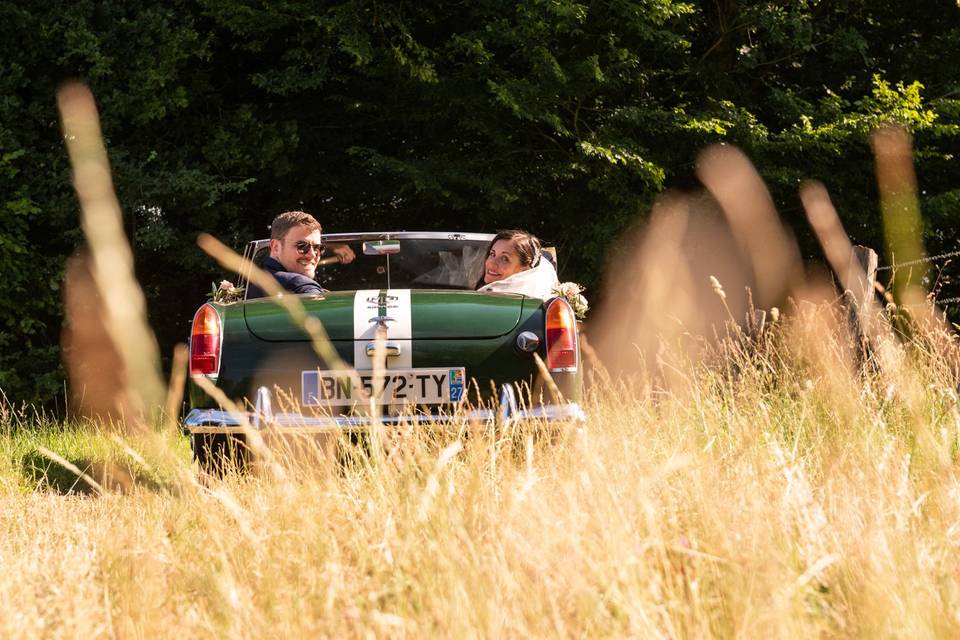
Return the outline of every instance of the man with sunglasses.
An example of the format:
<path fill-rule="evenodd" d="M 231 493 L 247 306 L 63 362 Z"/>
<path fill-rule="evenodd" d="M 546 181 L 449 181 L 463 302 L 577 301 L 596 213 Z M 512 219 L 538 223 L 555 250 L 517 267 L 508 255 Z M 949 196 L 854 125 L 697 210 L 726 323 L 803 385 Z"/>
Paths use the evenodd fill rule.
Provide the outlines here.
<path fill-rule="evenodd" d="M 318 263 L 324 250 L 320 223 L 311 215 L 302 211 L 291 211 L 279 214 L 271 223 L 270 256 L 261 267 L 271 274 L 284 289 L 296 294 L 321 294 L 325 291 L 314 279 Z M 339 244 L 328 247 L 342 264 L 353 262 L 355 255 L 348 245 Z M 262 297 L 266 295 L 258 286 L 250 283 L 247 299 Z"/>

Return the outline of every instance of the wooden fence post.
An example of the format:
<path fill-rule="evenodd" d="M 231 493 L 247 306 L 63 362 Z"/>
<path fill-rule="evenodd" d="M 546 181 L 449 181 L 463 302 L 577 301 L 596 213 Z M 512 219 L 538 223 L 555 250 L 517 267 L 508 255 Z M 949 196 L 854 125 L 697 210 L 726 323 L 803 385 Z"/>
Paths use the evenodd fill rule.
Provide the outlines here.
<path fill-rule="evenodd" d="M 868 312 L 869 304 L 873 299 L 878 262 L 878 256 L 875 251 L 867 247 L 856 245 L 852 249 L 846 277 L 844 284 L 846 288 L 843 296 L 846 300 L 848 321 L 852 335 L 859 345 L 857 352 L 858 365 L 861 369 L 868 363 L 871 350 L 869 325 L 871 316 Z"/>
<path fill-rule="evenodd" d="M 873 249 L 855 244 L 852 249 L 846 280 L 846 289 L 850 291 L 859 310 L 863 310 L 866 303 L 872 299 L 874 292 L 878 262 L 878 255 Z"/>
<path fill-rule="evenodd" d="M 746 314 L 746 331 L 748 336 L 755 338 L 761 335 L 765 329 L 767 310 L 751 308 Z"/>

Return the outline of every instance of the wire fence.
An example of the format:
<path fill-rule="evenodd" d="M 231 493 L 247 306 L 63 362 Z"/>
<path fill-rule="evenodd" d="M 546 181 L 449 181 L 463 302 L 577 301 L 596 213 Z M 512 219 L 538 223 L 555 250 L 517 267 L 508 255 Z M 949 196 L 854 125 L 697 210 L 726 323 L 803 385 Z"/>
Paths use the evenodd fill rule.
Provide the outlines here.
<path fill-rule="evenodd" d="M 954 251 L 904 262 L 900 263 L 896 263 L 876 268 L 877 272 L 900 269 L 904 267 L 933 262 L 952 257 L 960 256 L 960 250 Z"/>
<path fill-rule="evenodd" d="M 876 268 L 876 272 L 891 271 L 921 264 L 927 264 L 954 257 L 960 256 L 960 250 L 953 251 L 899 263 L 895 263 Z M 932 300 L 933 304 L 942 305 L 960 303 L 960 296 L 955 297 L 941 298 Z"/>

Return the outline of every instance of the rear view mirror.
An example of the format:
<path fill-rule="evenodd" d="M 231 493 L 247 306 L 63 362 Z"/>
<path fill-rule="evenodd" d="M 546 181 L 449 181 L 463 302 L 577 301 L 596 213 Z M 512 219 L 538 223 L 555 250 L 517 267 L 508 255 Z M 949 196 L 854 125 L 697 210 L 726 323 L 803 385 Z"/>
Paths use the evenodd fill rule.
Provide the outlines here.
<path fill-rule="evenodd" d="M 376 255 L 374 256 L 396 254 L 400 252 L 400 244 L 399 240 L 376 240 L 374 241 L 365 241 L 363 244 L 363 253 L 366 255 Z"/>

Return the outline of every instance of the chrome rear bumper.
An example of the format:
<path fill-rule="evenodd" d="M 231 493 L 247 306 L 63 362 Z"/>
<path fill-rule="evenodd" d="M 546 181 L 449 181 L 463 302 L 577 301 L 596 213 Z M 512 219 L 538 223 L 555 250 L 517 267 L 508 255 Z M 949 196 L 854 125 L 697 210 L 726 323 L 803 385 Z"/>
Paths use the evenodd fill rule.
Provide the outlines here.
<path fill-rule="evenodd" d="M 407 414 L 396 416 L 315 416 L 298 413 L 273 413 L 270 392 L 264 386 L 258 389 L 255 408 L 253 412 L 245 412 L 241 415 L 218 409 L 192 409 L 183 421 L 183 429 L 192 434 L 243 433 L 250 429 L 278 431 L 296 433 L 317 433 L 355 431 L 363 430 L 375 424 L 391 426 L 414 425 L 443 425 L 463 423 L 470 425 L 508 424 L 524 420 L 533 420 L 547 422 L 585 423 L 586 416 L 582 408 L 576 403 L 538 405 L 530 408 L 520 408 L 511 387 L 505 386 L 500 396 L 499 409 L 477 409 L 458 411 L 453 414 L 428 415 L 424 414 Z"/>

